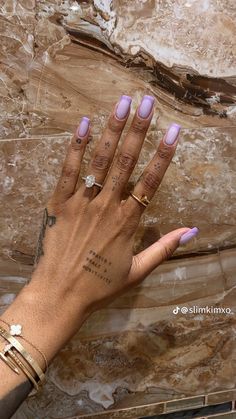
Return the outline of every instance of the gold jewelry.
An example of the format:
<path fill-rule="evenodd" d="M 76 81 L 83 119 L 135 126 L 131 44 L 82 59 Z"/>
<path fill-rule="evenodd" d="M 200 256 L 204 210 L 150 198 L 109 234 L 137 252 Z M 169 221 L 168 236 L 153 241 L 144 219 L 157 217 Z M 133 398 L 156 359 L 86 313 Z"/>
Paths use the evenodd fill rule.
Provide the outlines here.
<path fill-rule="evenodd" d="M 3 328 L 0 325 L 0 335 L 12 345 L 32 369 L 36 374 L 38 378 L 38 382 L 42 384 L 45 380 L 45 375 L 39 365 L 25 349 L 17 339 L 16 339 L 9 333 Z"/>
<path fill-rule="evenodd" d="M 147 207 L 150 203 L 150 202 L 145 194 L 143 197 L 142 195 L 141 198 L 138 197 L 131 192 L 130 193 L 130 194 L 134 199 L 145 207 Z"/>
<path fill-rule="evenodd" d="M 19 375 L 19 371 L 15 366 L 15 365 L 11 360 L 6 357 L 4 353 L 0 352 L 0 357 L 4 362 L 7 365 L 16 373 Z"/>
<path fill-rule="evenodd" d="M 48 368 L 48 363 L 46 358 L 42 351 L 39 349 L 27 339 L 22 335 L 22 326 L 19 324 L 14 325 L 10 325 L 9 323 L 2 319 L 0 319 L 0 321 L 7 325 L 9 327 L 11 336 L 15 336 L 16 335 L 20 337 L 26 342 L 34 348 L 42 357 L 44 361 L 45 365 L 45 373 L 47 372 Z"/>
<path fill-rule="evenodd" d="M 29 380 L 30 380 L 34 387 L 37 391 L 39 390 L 39 386 L 38 384 L 32 375 L 18 357 L 13 351 L 11 348 L 12 348 L 12 345 L 10 344 L 5 346 L 4 351 L 3 349 L 4 354 L 8 354 L 10 358 L 12 358 L 15 363 L 23 372 Z"/>

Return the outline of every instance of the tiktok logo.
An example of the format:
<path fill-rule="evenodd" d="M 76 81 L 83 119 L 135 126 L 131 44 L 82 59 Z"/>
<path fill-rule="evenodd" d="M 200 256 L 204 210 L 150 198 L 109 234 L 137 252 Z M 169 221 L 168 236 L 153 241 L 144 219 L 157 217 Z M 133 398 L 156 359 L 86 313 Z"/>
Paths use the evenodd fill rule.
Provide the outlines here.
<path fill-rule="evenodd" d="M 178 314 L 178 313 L 180 309 L 180 307 L 176 306 L 177 307 L 173 309 L 173 314 L 176 314 L 174 315 Z"/>

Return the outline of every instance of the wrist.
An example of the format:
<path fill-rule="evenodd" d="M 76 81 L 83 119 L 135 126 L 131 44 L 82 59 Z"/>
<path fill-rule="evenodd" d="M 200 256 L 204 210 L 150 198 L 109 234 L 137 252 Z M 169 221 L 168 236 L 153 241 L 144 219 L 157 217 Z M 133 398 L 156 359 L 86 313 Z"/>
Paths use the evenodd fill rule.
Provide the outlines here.
<path fill-rule="evenodd" d="M 36 273 L 30 283 L 26 285 L 14 301 L 3 314 L 1 317 L 10 324 L 22 324 L 22 334 L 30 342 L 44 353 L 49 363 L 60 350 L 79 329 L 88 316 L 88 314 L 78 300 L 76 307 L 74 303 L 72 304 L 68 297 L 60 296 L 57 291 L 53 292 L 49 289 L 43 287 L 44 280 L 41 287 Z M 30 348 L 30 346 L 24 342 L 23 344 L 26 348 L 35 358 L 42 367 L 42 359 L 38 353 Z"/>

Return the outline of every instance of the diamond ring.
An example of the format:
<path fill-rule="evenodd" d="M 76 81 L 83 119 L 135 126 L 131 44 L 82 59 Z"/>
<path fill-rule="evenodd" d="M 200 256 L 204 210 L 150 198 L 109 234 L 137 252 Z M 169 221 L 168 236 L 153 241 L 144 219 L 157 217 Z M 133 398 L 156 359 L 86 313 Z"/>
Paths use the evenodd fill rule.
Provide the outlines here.
<path fill-rule="evenodd" d="M 101 190 L 103 186 L 101 184 L 97 183 L 94 175 L 89 175 L 85 177 L 82 177 L 82 178 L 85 182 L 85 186 L 88 188 L 90 188 L 94 186 L 94 185 L 99 187 Z"/>

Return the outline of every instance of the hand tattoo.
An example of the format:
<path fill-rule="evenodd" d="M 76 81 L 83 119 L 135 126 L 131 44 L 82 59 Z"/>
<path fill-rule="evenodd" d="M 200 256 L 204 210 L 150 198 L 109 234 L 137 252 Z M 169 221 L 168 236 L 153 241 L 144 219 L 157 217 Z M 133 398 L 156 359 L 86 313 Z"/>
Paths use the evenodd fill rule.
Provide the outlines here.
<path fill-rule="evenodd" d="M 100 279 L 101 279 L 108 284 L 112 283 L 111 282 L 111 279 L 107 276 L 108 270 L 111 265 L 111 262 L 107 260 L 108 259 L 104 257 L 92 250 L 90 250 L 88 255 L 86 258 L 86 263 L 82 266 L 85 271 L 90 273 Z"/>
<path fill-rule="evenodd" d="M 43 246 L 43 240 L 44 238 L 47 225 L 50 227 L 52 227 L 56 222 L 56 216 L 52 215 L 49 216 L 47 209 L 46 207 L 44 210 L 44 211 L 42 224 L 39 235 L 38 242 L 36 248 L 36 250 L 34 262 L 34 266 L 36 266 L 41 256 L 44 255 Z"/>

